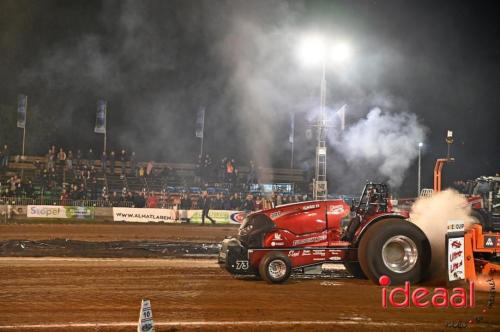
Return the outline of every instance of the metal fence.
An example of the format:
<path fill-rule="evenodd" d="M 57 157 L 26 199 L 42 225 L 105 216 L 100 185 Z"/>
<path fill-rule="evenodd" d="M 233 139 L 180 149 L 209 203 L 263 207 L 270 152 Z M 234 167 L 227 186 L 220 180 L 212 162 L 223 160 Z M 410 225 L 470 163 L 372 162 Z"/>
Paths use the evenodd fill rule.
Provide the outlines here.
<path fill-rule="evenodd" d="M 127 201 L 118 202 L 114 203 L 109 201 L 99 200 L 77 200 L 45 198 L 37 198 L 15 197 L 2 197 L 0 200 L 0 205 L 46 205 L 69 206 L 99 207 L 132 207 L 134 203 Z"/>

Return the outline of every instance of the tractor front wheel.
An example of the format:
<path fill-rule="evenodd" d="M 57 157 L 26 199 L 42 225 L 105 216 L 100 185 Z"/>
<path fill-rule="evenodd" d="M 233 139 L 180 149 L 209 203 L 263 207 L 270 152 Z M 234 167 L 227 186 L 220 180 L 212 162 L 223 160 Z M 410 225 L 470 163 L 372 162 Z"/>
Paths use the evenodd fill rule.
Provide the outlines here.
<path fill-rule="evenodd" d="M 275 253 L 271 252 L 263 257 L 259 265 L 259 273 L 261 278 L 266 281 L 270 283 L 281 283 L 287 280 L 291 273 L 291 263 L 288 257 L 280 253 Z"/>

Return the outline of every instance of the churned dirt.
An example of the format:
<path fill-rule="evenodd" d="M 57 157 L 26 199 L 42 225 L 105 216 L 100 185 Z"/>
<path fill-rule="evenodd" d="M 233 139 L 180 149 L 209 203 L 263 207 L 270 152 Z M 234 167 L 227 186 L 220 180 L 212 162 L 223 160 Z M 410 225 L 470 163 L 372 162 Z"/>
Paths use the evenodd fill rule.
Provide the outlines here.
<path fill-rule="evenodd" d="M 467 321 L 477 318 L 481 322 L 470 325 L 466 331 L 500 331 L 500 299 L 491 308 L 487 308 L 488 293 L 476 293 L 476 307 L 472 309 L 403 308 L 381 308 L 381 288 L 367 281 L 349 278 L 293 279 L 281 285 L 270 285 L 262 281 L 250 278 L 235 278 L 219 268 L 215 259 L 95 258 L 69 257 L 0 257 L 0 331 L 136 331 L 141 299 L 148 297 L 151 301 L 156 331 L 355 331 L 359 330 L 378 331 L 453 331 L 457 329 L 445 327 L 448 321 Z M 147 239 L 180 241 L 179 238 L 190 240 L 217 241 L 225 236 L 224 231 L 235 232 L 235 228 L 199 226 L 130 225 L 77 225 L 0 225 L 0 240 L 7 241 L 18 239 L 39 241 L 58 237 L 87 242 L 144 240 L 139 234 L 147 235 Z"/>

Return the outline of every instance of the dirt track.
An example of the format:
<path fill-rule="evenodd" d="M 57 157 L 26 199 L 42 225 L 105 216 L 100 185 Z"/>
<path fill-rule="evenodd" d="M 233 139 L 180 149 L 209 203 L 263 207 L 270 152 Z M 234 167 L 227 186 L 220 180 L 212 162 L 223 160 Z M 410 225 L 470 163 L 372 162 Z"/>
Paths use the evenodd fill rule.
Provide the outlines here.
<path fill-rule="evenodd" d="M 19 224 L 0 224 L 0 241 L 5 240 L 33 240 L 64 239 L 96 242 L 125 241 L 140 241 L 147 240 L 151 241 L 158 240 L 164 241 L 219 242 L 227 235 L 234 235 L 237 231 L 237 226 L 207 225 L 203 226 L 199 225 L 171 224 L 101 224 L 93 223 L 89 224 L 79 223 L 70 224 L 58 223 L 42 223 L 38 224 L 28 223 L 21 223 Z"/>
<path fill-rule="evenodd" d="M 283 285 L 269 285 L 261 281 L 236 279 L 221 270 L 213 260 L 184 259 L 19 258 L 3 257 L 0 261 L 0 330 L 91 331 L 135 331 L 141 298 L 151 298 L 156 331 L 215 331 L 222 330 L 241 331 L 245 330 L 330 331 L 367 330 L 405 331 L 444 330 L 447 320 L 466 320 L 482 316 L 482 322 L 466 330 L 500 331 L 500 303 L 482 313 L 488 298 L 488 293 L 476 293 L 477 306 L 473 309 L 385 309 L 381 307 L 381 290 L 367 281 L 343 278 L 314 280 L 294 279 Z M 83 226 L 94 228 L 97 225 L 65 225 L 72 235 L 82 241 L 88 233 L 88 239 L 114 239 L 119 235 L 123 241 L 131 228 L 118 225 L 100 228 L 100 235 Z M 42 225 L 38 231 L 29 228 L 37 225 L 9 225 L 0 227 L 2 240 L 23 234 L 27 240 L 53 231 L 52 225 Z M 185 226 L 196 236 L 210 238 L 210 234 L 200 227 Z M 155 237 L 162 232 L 174 234 L 172 227 L 158 228 Z M 135 234 L 149 233 L 148 227 L 136 226 Z M 224 228 L 204 226 L 216 234 Z M 10 236 L 3 232 L 6 226 L 11 231 Z"/>

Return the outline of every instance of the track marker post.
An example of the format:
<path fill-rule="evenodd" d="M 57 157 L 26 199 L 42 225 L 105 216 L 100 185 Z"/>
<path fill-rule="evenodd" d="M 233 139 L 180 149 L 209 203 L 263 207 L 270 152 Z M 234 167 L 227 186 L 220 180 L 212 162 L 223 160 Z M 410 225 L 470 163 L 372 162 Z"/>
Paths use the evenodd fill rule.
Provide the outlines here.
<path fill-rule="evenodd" d="M 140 311 L 140 315 L 137 330 L 137 332 L 154 332 L 154 325 L 152 313 L 151 304 L 149 299 L 142 299 Z"/>

